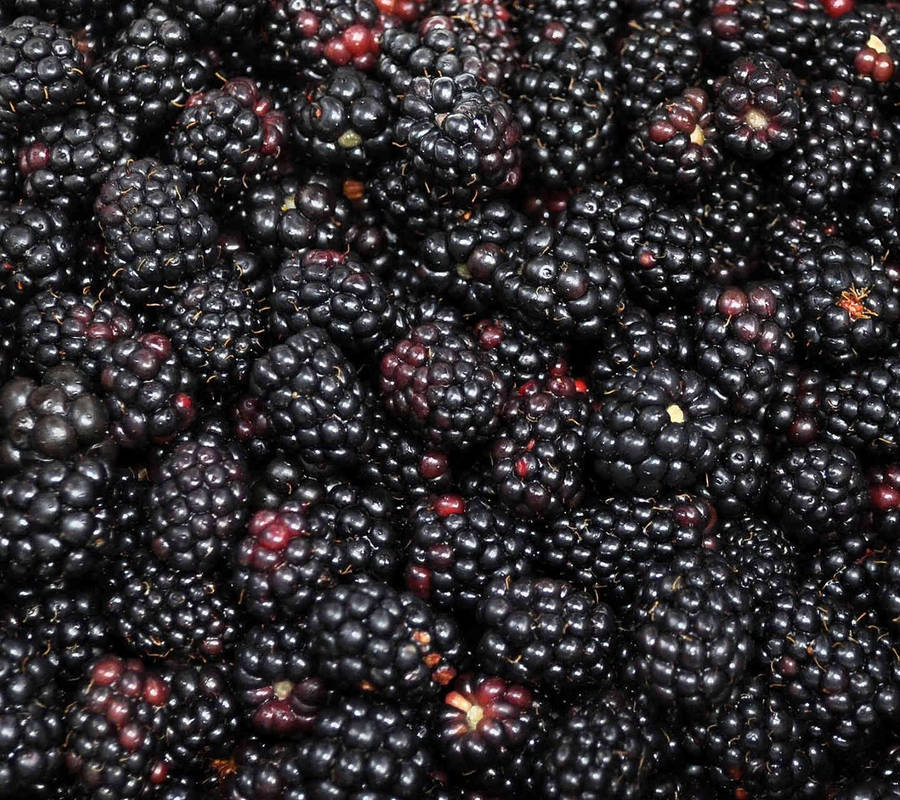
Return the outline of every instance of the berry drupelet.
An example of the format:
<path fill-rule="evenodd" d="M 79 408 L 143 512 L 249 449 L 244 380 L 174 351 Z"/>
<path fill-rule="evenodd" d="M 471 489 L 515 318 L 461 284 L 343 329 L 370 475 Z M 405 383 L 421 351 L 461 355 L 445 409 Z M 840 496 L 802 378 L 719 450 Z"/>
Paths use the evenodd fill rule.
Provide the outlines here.
<path fill-rule="evenodd" d="M 410 541 L 404 578 L 408 589 L 441 611 L 473 612 L 488 582 L 498 576 L 516 578 L 529 573 L 533 554 L 529 533 L 482 499 L 469 499 L 453 494 L 442 494 L 420 502 L 411 510 Z"/>
<path fill-rule="evenodd" d="M 409 592 L 397 592 L 388 585 L 372 580 L 365 579 L 324 591 L 313 605 L 307 622 L 311 653 L 318 663 L 318 673 L 326 682 L 338 688 L 369 693 L 389 700 L 423 698 L 435 695 L 455 677 L 464 652 L 457 625 L 451 618 L 435 614 L 426 602 Z"/>
<path fill-rule="evenodd" d="M 382 358 L 380 372 L 381 393 L 385 407 L 391 415 L 421 432 L 429 443 L 443 450 L 465 450 L 490 437 L 497 428 L 507 389 L 499 374 L 491 366 L 490 361 L 467 332 L 442 322 L 422 324 L 412 329 Z"/>
<path fill-rule="evenodd" d="M 275 110 L 272 99 L 262 93 L 258 84 L 249 78 L 234 78 L 223 84 L 222 88 L 191 94 L 167 136 L 167 154 L 170 162 L 184 171 L 205 196 L 233 199 L 246 190 L 247 186 L 274 177 L 276 164 L 288 135 L 287 118 L 283 112 Z"/>
<path fill-rule="evenodd" d="M 765 161 L 786 150 L 796 141 L 800 120 L 800 89 L 793 74 L 779 65 L 777 61 L 767 56 L 757 54 L 740 58 L 731 64 L 728 74 L 717 79 L 714 85 L 715 103 L 715 124 L 724 147 L 741 157 L 756 161 Z"/>
<path fill-rule="evenodd" d="M 715 463 L 717 449 L 725 436 L 727 425 L 721 401 L 704 379 L 695 372 L 657 364 L 611 379 L 593 405 L 585 434 L 585 442 L 592 454 L 596 475 L 617 488 L 645 496 L 664 491 L 688 489 Z"/>
<path fill-rule="evenodd" d="M 298 456 L 307 468 L 318 472 L 327 472 L 356 465 L 370 446 L 371 401 L 359 380 L 355 367 L 347 361 L 323 329 L 311 326 L 271 348 L 266 355 L 256 360 L 251 371 L 250 388 L 255 395 L 261 398 L 279 442 L 285 450 Z"/>
<path fill-rule="evenodd" d="M 188 175 L 176 166 L 170 166 L 152 158 L 122 162 L 111 170 L 94 203 L 94 208 L 108 251 L 108 269 L 113 283 L 127 300 L 146 305 L 152 302 L 169 287 L 212 264 L 218 229 L 207 202 L 192 188 Z"/>
<path fill-rule="evenodd" d="M 194 400 L 195 377 L 182 366 L 174 353 L 171 341 L 161 333 L 146 333 L 138 336 L 120 339 L 104 352 L 101 360 L 100 391 L 106 402 L 113 436 L 124 447 L 135 449 L 143 447 L 150 443 L 165 443 L 192 424 L 196 416 L 196 408 Z"/>
<path fill-rule="evenodd" d="M 482 632 L 477 647 L 477 656 L 482 667 L 492 673 L 518 683 L 560 691 L 602 685 L 611 677 L 618 633 L 613 611 L 593 595 L 567 582 L 552 579 L 523 577 L 513 580 L 500 577 L 489 582 L 483 592 L 477 608 L 476 619 Z"/>

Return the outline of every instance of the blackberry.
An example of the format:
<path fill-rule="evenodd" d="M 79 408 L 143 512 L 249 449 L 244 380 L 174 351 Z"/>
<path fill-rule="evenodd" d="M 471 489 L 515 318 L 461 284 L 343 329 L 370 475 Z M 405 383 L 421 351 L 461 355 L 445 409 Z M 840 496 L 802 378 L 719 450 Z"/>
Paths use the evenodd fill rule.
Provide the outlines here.
<path fill-rule="evenodd" d="M 742 588 L 734 571 L 720 555 L 706 551 L 696 551 L 678 554 L 672 562 L 654 567 L 641 590 L 635 611 L 635 640 L 638 670 L 650 694 L 660 703 L 675 705 L 684 712 L 695 716 L 706 713 L 711 703 L 719 703 L 727 697 L 732 686 L 740 682 L 754 654 L 754 646 L 749 623 L 750 599 L 747 591 Z"/>
<path fill-rule="evenodd" d="M 14 201 L 18 198 L 20 190 L 20 180 L 21 176 L 18 165 L 18 152 L 17 145 L 18 139 L 13 135 L 0 132 L 0 202 L 7 202 Z"/>
<path fill-rule="evenodd" d="M 408 589 L 440 610 L 468 612 L 474 611 L 487 583 L 496 576 L 515 578 L 529 573 L 533 553 L 527 534 L 500 511 L 493 509 L 485 500 L 444 493 L 416 503 L 411 513 L 410 544 L 404 578 Z"/>
<path fill-rule="evenodd" d="M 714 85 L 715 107 L 715 123 L 724 146 L 741 157 L 756 161 L 767 160 L 791 147 L 796 140 L 800 121 L 800 89 L 793 74 L 779 65 L 773 58 L 756 54 L 737 59 L 729 68 L 728 74 L 717 79 Z"/>
<path fill-rule="evenodd" d="M 864 90 L 841 81 L 833 80 L 814 84 L 806 90 L 806 109 L 796 144 L 786 152 L 780 171 L 780 184 L 787 200 L 793 207 L 812 215 L 818 215 L 838 207 L 857 187 L 865 175 L 865 162 L 874 160 L 888 135 L 875 103 Z"/>
<path fill-rule="evenodd" d="M 67 460 L 80 455 L 90 455 L 112 461 L 116 453 L 108 441 L 109 419 L 102 400 L 91 392 L 83 375 L 67 364 L 49 369 L 39 383 L 27 378 L 15 378 L 3 385 L 0 392 L 0 464 L 7 472 L 50 459 Z"/>
<path fill-rule="evenodd" d="M 146 305 L 154 301 L 167 287 L 178 283 L 188 276 L 201 271 L 213 260 L 213 248 L 218 234 L 216 222 L 209 212 L 208 204 L 190 186 L 188 176 L 178 167 L 166 165 L 152 158 L 123 162 L 110 171 L 93 205 L 108 251 L 108 267 L 112 282 L 128 300 Z"/>
<path fill-rule="evenodd" d="M 796 327 L 798 338 L 811 357 L 819 357 L 834 365 L 850 365 L 862 357 L 877 355 L 885 351 L 891 339 L 893 328 L 900 314 L 900 290 L 883 269 L 863 248 L 849 246 L 837 240 L 798 256 L 794 289 L 799 301 L 801 319 Z"/>
<path fill-rule="evenodd" d="M 583 472 L 584 452 L 583 434 L 588 415 L 587 389 L 584 383 L 567 376 L 554 374 L 545 386 L 533 380 L 520 387 L 503 408 L 498 436 L 493 440 L 490 451 L 492 463 L 491 478 L 497 489 L 498 499 L 518 517 L 552 519 L 581 504 L 585 489 Z"/>
<path fill-rule="evenodd" d="M 778 296 L 777 287 L 759 284 L 742 289 L 736 287 L 724 288 L 709 286 L 701 290 L 697 300 L 697 318 L 695 322 L 695 345 L 697 370 L 714 382 L 717 388 L 739 413 L 752 415 L 762 410 L 775 391 L 777 377 L 781 374 L 783 365 L 792 359 L 794 351 L 791 327 L 792 319 L 791 308 Z"/>
<path fill-rule="evenodd" d="M 298 767 L 298 747 L 295 743 L 273 742 L 256 739 L 250 739 L 241 743 L 231 758 L 215 765 L 222 791 L 232 800 L 257 800 L 261 792 L 267 791 L 282 794 L 300 789 L 303 772 Z"/>
<path fill-rule="evenodd" d="M 419 77 L 413 79 L 403 97 L 393 129 L 393 141 L 402 147 L 412 169 L 428 182 L 440 187 L 468 187 L 473 195 L 486 196 L 495 192 L 508 192 L 516 188 L 521 180 L 520 150 L 518 145 L 519 127 L 512 110 L 497 91 L 481 83 L 469 72 L 457 76 Z"/>
<path fill-rule="evenodd" d="M 0 699 L 3 709 L 0 719 L 0 753 L 3 757 L 3 765 L 0 769 L 0 797 L 29 796 L 41 800 L 54 797 L 61 775 L 63 760 L 61 749 L 65 733 L 52 663 L 44 654 L 38 651 L 13 626 L 0 633 Z"/>
<path fill-rule="evenodd" d="M 791 542 L 782 529 L 763 518 L 747 514 L 743 516 L 723 522 L 716 534 L 720 553 L 731 568 L 741 587 L 749 593 L 755 632 L 758 627 L 758 622 L 771 608 L 773 603 L 779 596 L 792 588 L 800 571 L 800 561 L 797 547 Z"/>
<path fill-rule="evenodd" d="M 373 0 L 275 0 L 264 6 L 262 18 L 262 35 L 267 43 L 268 51 L 264 57 L 276 71 L 314 81 L 326 78 L 339 66 L 351 66 L 364 71 L 371 70 L 377 61 L 383 21 Z"/>
<path fill-rule="evenodd" d="M 871 468 L 868 477 L 869 496 L 871 516 L 871 524 L 873 532 L 885 541 L 893 543 L 900 538 L 900 516 L 897 511 L 900 507 L 900 467 L 894 463 Z"/>
<path fill-rule="evenodd" d="M 206 771 L 211 763 L 230 757 L 238 734 L 239 718 L 236 699 L 230 686 L 226 669 L 218 665 L 178 665 L 164 671 L 164 678 L 170 687 L 165 736 L 167 759 L 178 772 L 195 771 L 200 774 Z M 191 796 L 175 795 L 165 800 L 192 800 Z M 178 783 L 170 780 L 166 785 L 166 791 L 173 792 Z"/>
<path fill-rule="evenodd" d="M 563 343 L 546 337 L 523 324 L 516 323 L 505 315 L 498 314 L 475 322 L 473 330 L 478 348 L 485 353 L 493 368 L 508 385 L 519 387 L 532 380 L 545 381 L 563 361 L 567 350 Z"/>
<path fill-rule="evenodd" d="M 689 297 L 694 297 L 702 282 L 709 273 L 713 257 L 708 236 L 693 216 L 686 209 L 664 206 L 655 195 L 638 184 L 621 193 L 613 192 L 599 202 L 593 220 L 592 231 L 599 253 L 613 256 L 621 268 L 636 300 L 643 298 L 651 307 L 666 307 Z"/>
<path fill-rule="evenodd" d="M 877 608 L 879 592 L 884 584 L 888 569 L 889 553 L 886 547 L 872 534 L 866 530 L 845 535 L 833 543 L 822 547 L 804 565 L 808 580 L 814 582 L 823 595 L 835 598 L 861 611 Z"/>
<path fill-rule="evenodd" d="M 465 450 L 491 436 L 497 428 L 501 409 L 506 397 L 506 387 L 499 374 L 492 369 L 490 362 L 468 333 L 445 323 L 437 322 L 416 326 L 382 358 L 380 372 L 381 393 L 386 408 L 393 417 L 403 421 L 422 434 L 430 444 L 449 450 Z"/>
<path fill-rule="evenodd" d="M 386 159 L 391 149 L 393 118 L 384 86 L 351 67 L 339 67 L 333 74 L 305 95 L 298 96 L 292 107 L 293 138 L 303 154 L 317 162 L 347 169 L 363 169 Z"/>
<path fill-rule="evenodd" d="M 808 719 L 822 739 L 838 752 L 850 751 L 871 741 L 881 719 L 890 719 L 897 713 L 898 697 L 897 681 L 900 661 L 870 613 L 860 614 L 838 599 L 825 596 L 805 586 L 779 598 L 773 611 L 765 620 L 760 655 L 771 671 L 770 682 L 784 686 L 786 695 L 802 719 Z"/>
<path fill-rule="evenodd" d="M 20 350 L 18 356 L 19 367 L 26 373 L 39 377 L 49 370 L 62 364 L 70 364 L 94 384 L 99 377 L 103 355 L 115 341 L 133 336 L 136 322 L 129 311 L 114 301 L 104 301 L 84 292 L 78 294 L 48 290 L 37 294 L 20 310 L 16 330 L 17 340 Z"/>
<path fill-rule="evenodd" d="M 718 60 L 729 61 L 750 52 L 764 53 L 801 75 L 811 75 L 818 69 L 823 39 L 828 30 L 829 19 L 822 4 L 805 0 L 717 0 L 709 7 L 709 15 L 700 20 L 697 27 L 700 41 L 704 50 Z"/>
<path fill-rule="evenodd" d="M 576 238 L 557 234 L 550 226 L 540 225 L 531 228 L 524 237 L 519 248 L 494 271 L 493 280 L 495 297 L 502 306 L 513 309 L 525 324 L 535 324 L 557 335 L 569 335 L 586 339 L 595 338 L 602 332 L 605 321 L 617 311 L 623 302 L 624 279 L 621 272 L 613 265 L 609 265 L 590 248 Z"/>
<path fill-rule="evenodd" d="M 842 536 L 859 529 L 867 499 L 864 479 L 857 455 L 843 446 L 821 442 L 792 448 L 770 466 L 767 488 L 768 505 L 773 515 L 781 521 L 787 534 L 799 544 L 818 544 Z"/>
<path fill-rule="evenodd" d="M 452 469 L 447 455 L 422 443 L 419 438 L 388 418 L 383 410 L 375 407 L 373 415 L 372 449 L 360 470 L 362 479 L 371 484 L 382 485 L 395 497 L 411 502 L 431 494 L 441 494 L 448 491 L 452 484 Z"/>
<path fill-rule="evenodd" d="M 639 306 L 631 305 L 615 316 L 604 330 L 603 339 L 605 343 L 603 350 L 590 356 L 589 373 L 593 387 L 601 387 L 606 381 L 641 367 L 651 366 L 659 362 L 669 363 L 675 365 L 687 365 L 693 358 L 693 338 L 690 334 L 687 320 L 677 315 L 666 313 L 652 314 Z"/>
<path fill-rule="evenodd" d="M 724 518 L 734 518 L 757 508 L 761 500 L 765 482 L 765 472 L 769 462 L 769 451 L 762 428 L 752 421 L 738 420 L 730 425 L 718 452 L 715 466 L 706 475 L 706 489 L 719 515 Z"/>
<path fill-rule="evenodd" d="M 508 680 L 558 691 L 604 685 L 610 678 L 618 634 L 613 611 L 593 595 L 567 582 L 546 578 L 523 577 L 513 580 L 499 576 L 485 586 L 478 604 L 476 617 L 482 633 L 476 649 L 481 668 Z"/>
<path fill-rule="evenodd" d="M 600 37 L 568 31 L 564 26 L 554 23 L 547 26 L 538 42 L 524 52 L 524 64 L 514 75 L 510 89 L 512 103 L 522 130 L 523 157 L 529 172 L 533 170 L 541 185 L 552 188 L 562 188 L 584 184 L 601 172 L 607 163 L 608 149 L 613 138 L 613 119 L 615 72 L 610 54 Z"/>
<path fill-rule="evenodd" d="M 618 32 L 623 10 L 618 0 L 603 2 L 596 0 L 516 0 L 513 4 L 512 12 L 515 29 L 524 45 L 532 46 L 541 38 L 549 24 L 561 24 L 572 33 L 588 37 L 593 36 L 603 37 L 610 43 Z"/>
<path fill-rule="evenodd" d="M 479 2 L 472 0 L 442 0 L 438 9 L 440 14 L 450 18 L 463 49 L 471 49 L 480 56 L 483 66 L 479 76 L 492 86 L 501 88 L 507 85 L 518 66 L 518 42 L 511 27 L 510 12 L 506 5 L 498 0 Z"/>
<path fill-rule="evenodd" d="M 866 559 L 880 562 L 880 568 L 877 572 L 878 583 L 871 581 L 867 581 L 867 587 L 872 586 L 876 589 L 875 607 L 877 607 L 882 620 L 895 632 L 900 628 L 900 548 L 895 541 L 886 551 L 874 554 L 876 558 Z M 863 555 L 870 555 L 869 550 Z"/>
<path fill-rule="evenodd" d="M 4 4 L 4 11 L 21 15 L 36 16 L 57 24 L 65 23 L 76 28 L 96 20 L 105 20 L 111 17 L 111 4 L 104 0 L 98 2 L 85 0 L 13 0 Z M 126 7 L 132 4 L 122 3 Z"/>
<path fill-rule="evenodd" d="M 0 317 L 8 321 L 14 320 L 24 304 L 41 290 L 62 290 L 75 286 L 76 280 L 73 273 L 74 237 L 71 224 L 66 215 L 58 209 L 44 208 L 23 201 L 14 205 L 6 203 L 0 204 L 0 262 L 3 266 L 3 279 L 0 283 Z"/>
<path fill-rule="evenodd" d="M 703 89 L 691 87 L 652 109 L 634 123 L 628 144 L 628 155 L 641 178 L 650 182 L 681 187 L 687 190 L 694 190 L 710 181 L 720 170 L 722 158 L 717 142 L 718 137 L 708 96 Z"/>
<path fill-rule="evenodd" d="M 465 311 L 484 312 L 494 303 L 492 280 L 494 273 L 516 248 L 524 237 L 528 226 L 527 217 L 505 201 L 495 200 L 481 205 L 447 229 L 439 229 L 432 232 L 422 241 L 419 250 L 421 258 L 419 269 L 423 284 L 429 289 L 459 305 Z"/>
<path fill-rule="evenodd" d="M 619 691 L 607 691 L 570 708 L 557 725 L 548 732 L 549 748 L 539 762 L 537 781 L 545 797 L 581 796 L 586 797 L 604 797 L 613 800 L 635 800 L 640 797 L 657 767 L 660 757 L 653 729 L 636 700 Z"/>
<path fill-rule="evenodd" d="M 187 27 L 161 7 L 151 6 L 140 16 L 118 31 L 111 46 L 88 72 L 88 79 L 99 104 L 104 106 L 117 117 L 132 125 L 143 139 L 168 127 L 177 115 L 177 108 L 185 103 L 191 95 L 204 89 L 210 77 L 210 65 L 195 54 Z"/>
<path fill-rule="evenodd" d="M 356 466 L 371 445 L 368 435 L 371 422 L 370 401 L 357 377 L 355 368 L 345 359 L 323 329 L 311 326 L 270 349 L 266 355 L 256 360 L 251 371 L 250 388 L 263 402 L 279 442 L 285 450 L 296 455 L 309 470 L 326 471 Z"/>
<path fill-rule="evenodd" d="M 408 592 L 398 592 L 386 584 L 371 580 L 361 581 L 325 590 L 315 602 L 310 612 L 308 624 L 311 653 L 318 663 L 318 674 L 328 683 L 338 688 L 367 692 L 386 699 L 421 698 L 435 695 L 456 676 L 463 651 L 456 623 L 448 617 L 434 614 L 426 602 Z"/>
<path fill-rule="evenodd" d="M 139 336 L 120 339 L 104 352 L 101 362 L 100 387 L 106 402 L 111 422 L 111 431 L 121 446 L 129 448 L 139 448 L 151 443 L 162 443 L 170 440 L 179 432 L 189 427 L 195 419 L 196 411 L 193 395 L 195 384 L 194 376 L 184 369 L 174 354 L 171 341 L 160 333 L 146 333 Z"/>
<path fill-rule="evenodd" d="M 28 15 L 17 18 L 0 28 L 0 97 L 2 101 L 0 112 L 0 127 L 11 133 L 20 133 L 35 127 L 49 118 L 65 115 L 76 105 L 83 102 L 86 92 L 84 73 L 85 65 L 83 56 L 76 46 L 70 33 L 54 24 Z"/>
<path fill-rule="evenodd" d="M 378 354 L 386 349 L 397 327 L 397 310 L 392 296 L 379 278 L 357 259 L 342 252 L 322 250 L 309 250 L 301 256 L 291 255 L 282 262 L 274 276 L 274 290 L 270 302 L 272 313 L 270 327 L 283 338 L 313 325 L 325 329 L 337 345 L 349 354 Z"/>
<path fill-rule="evenodd" d="M 864 194 L 851 220 L 862 243 L 877 261 L 883 260 L 888 252 L 895 251 L 900 245 L 900 203 L 897 198 L 900 194 L 900 168 L 894 167 L 880 172 Z"/>
<path fill-rule="evenodd" d="M 76 697 L 67 710 L 65 761 L 74 781 L 80 784 L 88 798 L 99 800 L 114 796 L 123 800 L 145 796 L 148 787 L 163 783 L 168 775 L 162 739 L 165 731 L 166 709 L 171 687 L 157 674 L 147 670 L 143 663 L 110 655 L 98 659 L 84 674 Z"/>
<path fill-rule="evenodd" d="M 25 639 L 41 657 L 48 659 L 55 675 L 62 683 L 81 677 L 85 668 L 108 648 L 110 643 L 110 630 L 99 596 L 90 588 L 73 587 L 64 581 L 40 587 L 38 593 L 25 588 L 10 593 L 2 602 L 3 628 L 17 628 L 17 635 Z"/>
<path fill-rule="evenodd" d="M 631 605 L 651 565 L 670 561 L 680 552 L 698 550 L 713 543 L 713 534 L 717 521 L 716 511 L 706 498 L 686 494 L 650 499 L 636 497 L 603 499 L 589 504 L 554 521 L 537 541 L 538 557 L 546 569 L 585 590 L 594 591 L 617 608 L 626 608 Z"/>
<path fill-rule="evenodd" d="M 809 725 L 794 713 L 786 696 L 780 687 L 770 687 L 766 676 L 754 676 L 744 685 L 736 687 L 724 703 L 710 710 L 710 719 L 702 724 L 699 739 L 702 743 L 704 759 L 712 766 L 712 780 L 734 797 L 744 793 L 748 796 L 764 795 L 775 800 L 790 798 L 822 798 L 832 768 L 826 747 L 817 740 Z"/>
<path fill-rule="evenodd" d="M 794 364 L 788 364 L 783 375 L 778 379 L 775 392 L 764 419 L 766 427 L 792 445 L 805 445 L 816 440 L 821 432 L 821 414 L 820 410 L 826 378 L 822 372 L 816 369 L 804 369 Z"/>
<path fill-rule="evenodd" d="M 199 191 L 206 196 L 232 199 L 243 193 L 249 185 L 274 177 L 276 163 L 288 136 L 287 116 L 274 108 L 271 98 L 263 94 L 259 85 L 250 78 L 233 78 L 217 89 L 191 94 L 167 136 L 166 149 L 170 162 L 192 177 Z"/>
<path fill-rule="evenodd" d="M 57 580 L 61 578 L 88 576 L 110 553 L 116 543 L 116 530 L 106 495 L 111 476 L 108 460 L 88 457 L 67 462 L 47 461 L 23 468 L 0 482 L 0 559 L 3 565 L 2 573 L 6 580 L 18 584 Z"/>
<path fill-rule="evenodd" d="M 264 353 L 263 335 L 265 328 L 259 303 L 252 295 L 252 289 L 239 279 L 228 277 L 228 271 L 218 267 L 185 283 L 178 292 L 166 297 L 160 315 L 160 330 L 169 338 L 180 361 L 198 380 L 201 387 L 215 397 L 226 391 L 230 393 L 246 384 L 253 360 Z"/>
<path fill-rule="evenodd" d="M 162 5 L 184 22 L 193 34 L 203 36 L 212 35 L 218 37 L 241 34 L 245 31 L 252 30 L 264 5 L 263 0 L 163 0 Z"/>
<path fill-rule="evenodd" d="M 533 770 L 529 759 L 542 743 L 545 733 L 542 717 L 542 703 L 529 689 L 492 676 L 467 674 L 459 677 L 445 696 L 432 724 L 438 750 L 451 772 L 464 776 L 466 782 L 486 791 L 507 791 L 528 785 L 528 773 Z"/>
<path fill-rule="evenodd" d="M 780 200 L 762 209 L 761 220 L 762 248 L 762 259 L 776 275 L 787 277 L 795 274 L 798 257 L 807 249 L 820 247 L 830 242 L 832 238 L 841 236 L 844 221 L 841 217 L 826 215 L 823 220 L 790 211 Z"/>
<path fill-rule="evenodd" d="M 605 387 L 603 396 L 594 403 L 585 433 L 586 446 L 592 451 L 594 468 L 598 476 L 616 488 L 644 496 L 664 491 L 690 489 L 701 476 L 715 464 L 717 447 L 724 439 L 727 425 L 721 402 L 704 379 L 695 372 L 657 364 L 611 379 Z"/>
<path fill-rule="evenodd" d="M 823 40 L 819 66 L 824 74 L 857 85 L 878 97 L 883 98 L 891 94 L 894 86 L 895 62 L 900 51 L 900 20 L 895 9 L 874 4 L 860 4 L 851 11 L 835 20 Z"/>
<path fill-rule="evenodd" d="M 230 551 L 246 519 L 246 500 L 248 488 L 248 476 L 242 456 L 234 446 L 227 446 L 208 435 L 200 434 L 177 443 L 154 472 L 153 483 L 147 503 L 152 551 L 156 557 L 178 571 L 207 574 L 222 562 Z"/>
<path fill-rule="evenodd" d="M 900 362 L 892 356 L 852 370 L 839 377 L 828 380 L 823 386 L 821 402 L 820 428 L 827 439 L 864 452 L 891 454 L 900 436 L 900 400 L 897 379 L 900 374 Z"/>
<path fill-rule="evenodd" d="M 304 788 L 310 795 L 331 796 L 350 795 L 375 797 L 381 795 L 402 800 L 412 800 L 423 797 L 432 765 L 430 754 L 411 725 L 399 709 L 374 703 L 364 698 L 348 697 L 321 711 L 310 735 L 300 746 L 296 765 L 302 765 L 301 774 L 305 774 Z"/>
<path fill-rule="evenodd" d="M 319 709 L 327 699 L 327 693 L 320 680 L 313 676 L 306 632 L 294 624 L 251 627 L 242 639 L 235 654 L 232 680 L 245 716 L 252 727 L 262 733 L 283 737 L 310 732 Z"/>
<path fill-rule="evenodd" d="M 41 126 L 26 138 L 18 153 L 19 170 L 24 179 L 23 194 L 33 202 L 58 206 L 69 213 L 89 211 L 88 199 L 105 180 L 112 168 L 121 160 L 132 155 L 136 150 L 137 138 L 134 128 L 106 111 L 92 112 L 82 109 L 76 109 L 64 117 L 54 119 Z"/>
<path fill-rule="evenodd" d="M 710 275 L 718 283 L 726 285 L 745 281 L 757 271 L 762 264 L 763 232 L 762 228 L 764 216 L 760 208 L 762 201 L 762 183 L 754 172 L 735 162 L 731 165 L 726 165 L 721 173 L 699 199 L 695 207 L 695 214 L 710 237 L 713 256 Z M 779 239 L 777 245 L 784 245 L 784 239 Z"/>
<path fill-rule="evenodd" d="M 618 107 L 628 120 L 643 118 L 659 105 L 673 100 L 696 82 L 699 75 L 701 56 L 696 28 L 675 18 L 649 24 L 636 24 L 622 43 L 617 62 L 618 81 L 621 88 Z"/>
<path fill-rule="evenodd" d="M 338 217 L 346 211 L 341 208 L 342 201 L 332 180 L 323 175 L 317 174 L 304 177 L 288 177 L 276 182 L 263 184 L 245 193 L 243 197 L 240 212 L 242 226 L 254 248 L 268 264 L 273 265 L 292 252 L 313 249 L 343 251 L 345 247 L 343 224 Z"/>
<path fill-rule="evenodd" d="M 135 654 L 142 658 L 219 659 L 231 651 L 238 636 L 238 622 L 236 609 L 225 586 L 201 575 L 178 572 L 141 553 L 115 561 L 115 575 L 106 606 L 114 630 Z"/>
<path fill-rule="evenodd" d="M 244 606 L 250 615 L 262 621 L 290 620 L 307 611 L 320 591 L 336 583 L 334 543 L 331 537 L 313 529 L 307 520 L 307 507 L 303 501 L 290 500 L 277 508 L 258 511 L 250 520 L 247 531 L 235 550 L 235 570 L 234 584 L 241 594 Z"/>

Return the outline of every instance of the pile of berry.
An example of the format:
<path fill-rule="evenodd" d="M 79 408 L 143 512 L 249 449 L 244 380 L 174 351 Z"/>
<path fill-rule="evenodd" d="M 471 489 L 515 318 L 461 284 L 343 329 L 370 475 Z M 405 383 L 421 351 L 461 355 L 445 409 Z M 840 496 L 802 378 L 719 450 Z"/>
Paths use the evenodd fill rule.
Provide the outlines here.
<path fill-rule="evenodd" d="M 812 0 L 0 0 L 0 800 L 899 800 L 900 791 L 900 2 Z"/>

